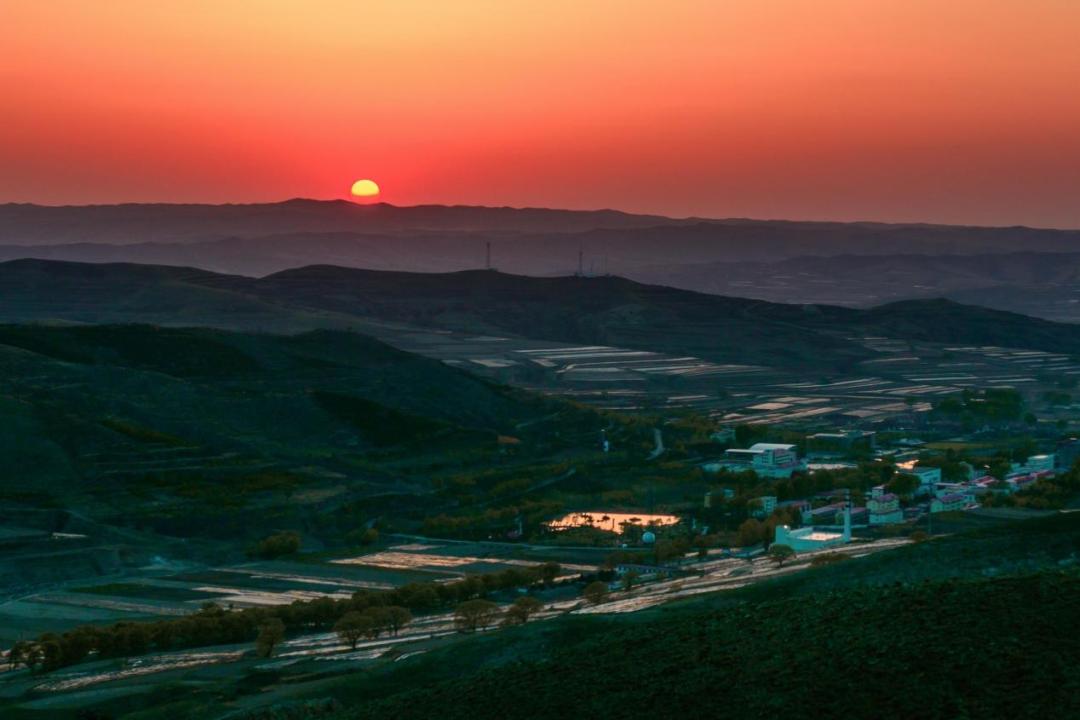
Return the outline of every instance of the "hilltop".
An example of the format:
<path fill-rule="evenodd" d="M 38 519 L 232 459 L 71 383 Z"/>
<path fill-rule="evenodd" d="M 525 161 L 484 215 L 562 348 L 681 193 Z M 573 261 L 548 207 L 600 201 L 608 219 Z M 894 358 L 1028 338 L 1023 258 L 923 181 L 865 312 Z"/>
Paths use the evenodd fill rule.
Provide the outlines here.
<path fill-rule="evenodd" d="M 794 305 L 711 295 L 640 283 L 614 276 L 535 278 L 482 270 L 439 274 L 385 272 L 316 265 L 259 278 L 216 274 L 192 269 L 134 265 L 98 265 L 26 260 L 0 264 L 0 322 L 132 322 L 283 331 L 349 327 L 352 322 L 387 321 L 466 332 L 508 334 L 542 340 L 608 345 L 696 356 L 709 360 L 801 369 L 844 370 L 874 355 L 857 337 L 876 334 L 906 341 L 999 345 L 1065 353 L 1080 353 L 1080 339 L 1073 326 L 941 300 L 903 301 L 865 310 L 821 305 Z"/>

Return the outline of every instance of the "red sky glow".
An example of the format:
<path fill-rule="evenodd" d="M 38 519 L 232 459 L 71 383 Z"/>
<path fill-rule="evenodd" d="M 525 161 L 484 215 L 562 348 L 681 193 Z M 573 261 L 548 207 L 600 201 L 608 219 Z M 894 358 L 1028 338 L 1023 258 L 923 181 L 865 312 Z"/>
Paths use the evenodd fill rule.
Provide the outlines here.
<path fill-rule="evenodd" d="M 184 1 L 4 0 L 0 10 L 0 202 L 87 203 L 141 201 L 250 202 L 302 197 L 346 198 L 356 178 L 376 179 L 386 201 L 398 204 L 440 203 L 620 209 L 683 216 L 906 221 L 1080 227 L 1080 3 L 1069 0 L 588 0 Z"/>

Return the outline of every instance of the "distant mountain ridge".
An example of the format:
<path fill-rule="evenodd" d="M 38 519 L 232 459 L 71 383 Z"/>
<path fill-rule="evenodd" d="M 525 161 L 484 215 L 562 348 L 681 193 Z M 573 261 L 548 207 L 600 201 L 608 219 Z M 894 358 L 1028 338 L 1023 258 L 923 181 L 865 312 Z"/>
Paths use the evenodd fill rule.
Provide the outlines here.
<path fill-rule="evenodd" d="M 940 297 L 1054 320 L 1080 322 L 1080 252 L 1039 252 L 1023 251 L 965 255 L 930 255 L 926 254 L 803 256 L 772 261 L 682 263 L 640 268 L 627 274 L 637 280 L 724 295 L 736 295 L 780 302 L 819 303 L 868 307 L 900 299 Z"/>
<path fill-rule="evenodd" d="M 0 205 L 0 244 L 35 245 L 86 243 L 194 242 L 231 237 L 247 237 L 290 232 L 399 232 L 437 229 L 443 231 L 570 232 L 596 228 L 638 227 L 695 222 L 650 215 L 636 215 L 614 210 L 561 210 L 557 209 L 431 205 L 399 206 L 381 203 L 363 205 L 342 200 L 295 199 L 273 203 L 233 204 L 139 204 L 64 206 L 13 204 Z"/>
<path fill-rule="evenodd" d="M 30 258 L 102 263 L 123 262 L 196 267 L 219 273 L 258 276 L 311 265 L 330 265 L 391 271 L 441 273 L 490 267 L 518 275 L 616 274 L 649 283 L 724 295 L 745 296 L 780 302 L 869 306 L 900 299 L 942 296 L 1055 320 L 1080 322 L 1080 231 L 1029 228 L 685 218 L 677 219 L 607 210 L 577 211 L 535 208 L 363 205 L 347 202 L 298 199 L 279 203 L 236 205 L 136 205 L 50 207 L 31 205 L 0 205 L 0 261 Z"/>

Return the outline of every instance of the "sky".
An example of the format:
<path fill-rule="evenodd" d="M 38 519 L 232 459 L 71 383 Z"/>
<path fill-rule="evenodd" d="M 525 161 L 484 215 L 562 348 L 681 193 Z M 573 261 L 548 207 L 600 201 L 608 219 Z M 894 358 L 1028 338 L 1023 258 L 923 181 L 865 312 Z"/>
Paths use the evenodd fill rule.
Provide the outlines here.
<path fill-rule="evenodd" d="M 378 1 L 190 0 L 0 0 L 0 201 L 76 204 L 123 202 L 262 202 L 296 197 L 345 198 L 354 179 L 374 178 L 387 202 L 602 208 L 686 216 L 894 221 L 1080 227 L 1080 3 L 1073 0 L 399 0 Z"/>

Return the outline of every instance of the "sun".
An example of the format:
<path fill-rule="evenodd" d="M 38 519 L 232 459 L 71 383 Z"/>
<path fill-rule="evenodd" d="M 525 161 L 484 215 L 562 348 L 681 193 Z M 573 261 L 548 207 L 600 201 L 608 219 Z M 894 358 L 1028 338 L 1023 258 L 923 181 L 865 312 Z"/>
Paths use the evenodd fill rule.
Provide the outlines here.
<path fill-rule="evenodd" d="M 380 188 L 373 180 L 367 179 L 361 179 L 354 182 L 351 188 L 351 193 L 354 197 L 366 199 L 371 199 L 377 197 L 380 193 Z"/>

